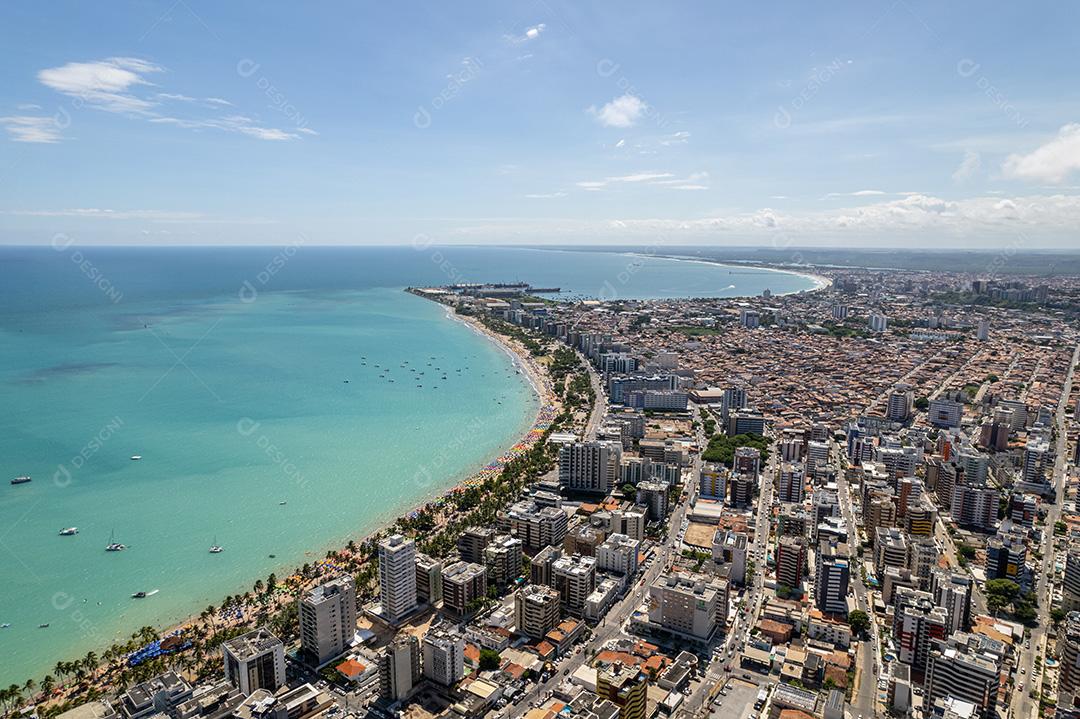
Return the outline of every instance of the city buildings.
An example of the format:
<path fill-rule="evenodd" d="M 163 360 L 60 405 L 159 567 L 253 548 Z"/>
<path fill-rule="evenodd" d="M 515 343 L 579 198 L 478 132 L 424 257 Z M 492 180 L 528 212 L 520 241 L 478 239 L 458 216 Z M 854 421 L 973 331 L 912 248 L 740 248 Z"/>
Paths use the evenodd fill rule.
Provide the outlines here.
<path fill-rule="evenodd" d="M 780 502 L 787 503 L 801 503 L 805 497 L 805 478 L 803 464 L 786 463 L 781 465 L 776 477 L 777 496 Z"/>
<path fill-rule="evenodd" d="M 225 677 L 235 687 L 246 697 L 260 688 L 273 692 L 286 682 L 284 644 L 266 628 L 260 628 L 225 641 L 222 645 Z"/>
<path fill-rule="evenodd" d="M 596 693 L 600 697 L 611 702 L 618 710 L 618 719 L 645 719 L 648 683 L 646 673 L 636 666 L 625 666 L 617 661 L 609 667 L 598 670 L 597 675 Z"/>
<path fill-rule="evenodd" d="M 778 584 L 792 590 L 801 591 L 802 583 L 807 570 L 807 547 L 802 536 L 792 536 L 788 535 L 779 537 L 776 553 L 776 575 Z"/>
<path fill-rule="evenodd" d="M 443 561 L 418 552 L 415 556 L 417 599 L 418 603 L 436 604 L 442 600 L 442 581 L 441 577 L 443 566 Z"/>
<path fill-rule="evenodd" d="M 380 659 L 380 693 L 393 703 L 407 698 L 421 678 L 421 653 L 419 640 L 414 636 L 402 633 L 398 635 L 385 649 Z"/>
<path fill-rule="evenodd" d="M 379 542 L 379 578 L 381 609 L 383 618 L 392 623 L 396 623 L 416 609 L 417 601 L 415 557 L 416 553 L 414 541 L 397 533 Z"/>
<path fill-rule="evenodd" d="M 352 576 L 342 575 L 305 592 L 300 598 L 298 610 L 302 652 L 308 662 L 316 666 L 321 666 L 344 653 L 350 646 L 356 630 L 357 610 L 355 582 Z"/>
<path fill-rule="evenodd" d="M 822 542 L 817 553 L 815 565 L 815 599 L 818 609 L 825 613 L 847 616 L 847 595 L 850 577 L 850 567 L 845 545 L 835 546 L 828 542 Z"/>
<path fill-rule="evenodd" d="M 540 550 L 548 546 L 561 545 L 566 535 L 568 524 L 567 514 L 559 507 L 539 506 L 534 500 L 523 500 L 510 507 L 506 514 L 508 527 L 511 533 L 523 542 L 524 547 L 533 551 Z"/>
<path fill-rule="evenodd" d="M 712 580 L 684 573 L 676 573 L 658 578 L 649 588 L 649 602 L 648 623 L 652 627 L 685 639 L 706 642 L 724 627 L 728 606 L 728 588 L 726 583 L 717 579 Z"/>
<path fill-rule="evenodd" d="M 467 527 L 457 539 L 457 548 L 461 561 L 481 565 L 484 561 L 484 550 L 493 539 L 496 533 L 494 529 L 489 527 Z"/>
<path fill-rule="evenodd" d="M 582 617 L 586 598 L 592 593 L 596 585 L 595 572 L 597 560 L 593 557 L 575 555 L 561 557 L 554 561 L 551 568 L 553 586 L 559 594 L 564 611 L 574 617 Z"/>
<path fill-rule="evenodd" d="M 465 653 L 465 642 L 463 637 L 455 628 L 439 625 L 431 629 L 424 635 L 422 643 L 422 670 L 423 676 L 440 685 L 449 687 L 455 684 L 464 677 Z"/>
<path fill-rule="evenodd" d="M 443 567 L 442 574 L 443 608 L 458 615 L 464 615 L 475 610 L 475 602 L 485 598 L 487 594 L 487 569 L 482 565 L 459 561 Z"/>
<path fill-rule="evenodd" d="M 483 556 L 488 575 L 488 581 L 492 586 L 503 587 L 509 584 L 521 575 L 523 566 L 523 544 L 520 539 L 507 535 L 496 536 L 484 550 Z"/>
<path fill-rule="evenodd" d="M 515 592 L 515 624 L 517 632 L 538 641 L 559 624 L 561 613 L 561 600 L 559 592 L 549 586 L 534 584 L 529 584 Z"/>
<path fill-rule="evenodd" d="M 1000 683 L 1000 667 L 998 662 L 990 653 L 977 651 L 978 638 L 958 632 L 945 641 L 935 641 L 929 655 L 925 681 L 927 702 L 932 703 L 939 699 L 952 698 L 970 702 L 975 706 L 978 716 L 991 719 L 997 716 L 995 711 Z"/>
<path fill-rule="evenodd" d="M 640 540 L 635 540 L 623 534 L 616 533 L 611 535 L 597 548 L 596 557 L 596 567 L 601 571 L 613 573 L 625 577 L 632 577 L 638 570 L 638 555 L 641 544 Z"/>
<path fill-rule="evenodd" d="M 575 442 L 562 445 L 559 451 L 559 483 L 569 491 L 608 495 L 619 481 L 622 455 L 622 444 L 613 442 L 590 441 L 592 442 Z"/>
<path fill-rule="evenodd" d="M 645 481 L 638 484 L 636 490 L 636 503 L 647 508 L 649 521 L 659 522 L 664 520 L 668 513 L 668 485 L 657 481 Z"/>

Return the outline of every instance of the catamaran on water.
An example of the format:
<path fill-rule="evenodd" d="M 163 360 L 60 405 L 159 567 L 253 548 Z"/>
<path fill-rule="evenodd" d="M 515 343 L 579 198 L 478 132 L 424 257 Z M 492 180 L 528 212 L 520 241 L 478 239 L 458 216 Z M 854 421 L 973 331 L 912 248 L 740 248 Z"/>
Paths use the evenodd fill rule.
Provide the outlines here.
<path fill-rule="evenodd" d="M 123 544 L 115 541 L 114 532 L 111 532 L 109 544 L 105 547 L 107 552 L 116 552 L 125 550 L 126 546 Z"/>

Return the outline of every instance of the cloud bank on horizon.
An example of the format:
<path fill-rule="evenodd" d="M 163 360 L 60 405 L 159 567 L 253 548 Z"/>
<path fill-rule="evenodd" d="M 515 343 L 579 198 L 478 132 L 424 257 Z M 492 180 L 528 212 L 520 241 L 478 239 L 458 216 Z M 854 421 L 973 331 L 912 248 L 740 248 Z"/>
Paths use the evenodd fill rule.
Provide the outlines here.
<path fill-rule="evenodd" d="M 10 54 L 0 95 L 0 244 L 47 244 L 53 232 L 64 232 L 86 243 L 252 244 L 289 242 L 300 234 L 320 244 L 403 244 L 419 233 L 446 243 L 771 244 L 1076 249 L 1080 217 L 1080 101 L 1068 98 L 1078 8 L 1043 1 L 989 12 L 973 3 L 880 2 L 841 11 L 788 2 L 782 13 L 762 8 L 640 4 L 617 11 L 558 1 L 510 8 L 496 2 L 452 9 L 406 4 L 312 10 L 289 5 L 229 6 L 185 0 L 90 7 L 70 1 L 56 8 L 0 7 L 0 34 Z"/>

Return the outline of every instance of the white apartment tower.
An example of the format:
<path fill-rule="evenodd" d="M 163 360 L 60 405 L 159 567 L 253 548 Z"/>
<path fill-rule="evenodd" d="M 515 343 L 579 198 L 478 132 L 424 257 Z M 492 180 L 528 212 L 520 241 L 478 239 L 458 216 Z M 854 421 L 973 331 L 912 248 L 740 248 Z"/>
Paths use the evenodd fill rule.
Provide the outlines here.
<path fill-rule="evenodd" d="M 463 636 L 453 628 L 436 627 L 428 631 L 423 638 L 423 675 L 438 684 L 449 687 L 461 680 L 464 676 L 464 658 L 465 642 Z"/>
<path fill-rule="evenodd" d="M 355 634 L 357 614 L 355 583 L 351 575 L 342 575 L 307 591 L 299 598 L 298 609 L 302 651 L 307 661 L 316 666 L 321 666 L 344 653 L 349 647 Z"/>
<path fill-rule="evenodd" d="M 379 577 L 381 606 L 383 618 L 394 624 L 417 607 L 417 594 L 415 560 L 416 553 L 414 541 L 399 534 L 395 534 L 379 542 Z"/>

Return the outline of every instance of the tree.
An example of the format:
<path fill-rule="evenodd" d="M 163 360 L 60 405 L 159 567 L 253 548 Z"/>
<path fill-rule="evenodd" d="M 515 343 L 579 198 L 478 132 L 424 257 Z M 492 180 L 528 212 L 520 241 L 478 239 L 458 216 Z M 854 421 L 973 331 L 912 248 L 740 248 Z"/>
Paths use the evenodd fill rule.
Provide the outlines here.
<path fill-rule="evenodd" d="M 926 397 L 919 397 L 914 401 L 914 405 L 915 409 L 920 410 L 926 410 L 929 406 L 929 399 Z"/>
<path fill-rule="evenodd" d="M 488 670 L 490 671 L 497 670 L 501 664 L 501 655 L 497 651 L 485 648 L 480 650 L 479 668 L 482 670 Z"/>
<path fill-rule="evenodd" d="M 986 582 L 984 587 L 987 598 L 988 608 L 992 611 L 999 611 L 1010 605 L 1019 595 L 1020 588 L 1017 583 L 1006 579 L 994 579 Z"/>
<path fill-rule="evenodd" d="M 870 620 L 868 614 L 864 611 L 856 609 L 848 613 L 848 623 L 851 629 L 855 634 L 862 635 L 866 633 L 870 627 Z"/>
<path fill-rule="evenodd" d="M 627 483 L 622 486 L 622 493 L 626 496 L 630 497 L 635 496 L 636 492 L 636 488 L 632 483 Z"/>

